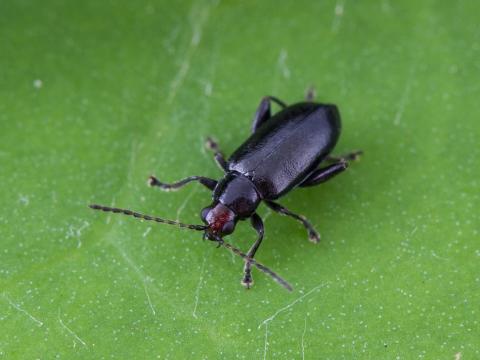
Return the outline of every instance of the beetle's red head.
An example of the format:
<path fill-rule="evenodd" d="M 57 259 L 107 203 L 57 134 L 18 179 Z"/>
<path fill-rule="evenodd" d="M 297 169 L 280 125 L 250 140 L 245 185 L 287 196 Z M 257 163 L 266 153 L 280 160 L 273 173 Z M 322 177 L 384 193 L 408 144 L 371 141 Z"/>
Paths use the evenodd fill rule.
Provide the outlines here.
<path fill-rule="evenodd" d="M 208 227 L 205 232 L 205 237 L 211 240 L 216 240 L 232 233 L 235 227 L 237 219 L 235 213 L 223 204 L 219 202 L 215 204 L 205 208 L 201 212 L 201 219 Z"/>

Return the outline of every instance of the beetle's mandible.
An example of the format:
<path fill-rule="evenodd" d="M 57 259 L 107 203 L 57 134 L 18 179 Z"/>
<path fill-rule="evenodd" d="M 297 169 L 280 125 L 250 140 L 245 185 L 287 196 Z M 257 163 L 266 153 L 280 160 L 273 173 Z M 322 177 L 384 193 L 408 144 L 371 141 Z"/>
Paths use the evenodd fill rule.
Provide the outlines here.
<path fill-rule="evenodd" d="M 211 240 L 245 259 L 244 273 L 242 283 L 248 289 L 254 284 L 251 272 L 252 265 L 267 274 L 287 289 L 293 289 L 285 280 L 268 268 L 255 260 L 254 257 L 263 239 L 264 229 L 262 218 L 255 212 L 261 201 L 271 209 L 283 215 L 289 216 L 300 222 L 307 230 L 309 239 L 316 244 L 320 238 L 319 234 L 305 217 L 294 213 L 275 201 L 296 187 L 311 187 L 322 183 L 347 169 L 349 160 L 356 160 L 362 151 L 355 151 L 340 157 L 330 155 L 338 140 L 341 129 L 340 113 L 335 105 L 314 102 L 314 93 L 312 89 L 307 92 L 306 101 L 288 106 L 282 101 L 272 96 L 263 97 L 254 116 L 251 136 L 226 160 L 217 143 L 207 137 L 206 146 L 214 152 L 214 158 L 225 174 L 219 181 L 201 176 L 191 176 L 171 184 L 161 182 L 154 176 L 149 177 L 148 184 L 167 191 L 176 190 L 195 180 L 212 191 L 213 202 L 201 211 L 200 216 L 204 225 L 193 225 L 142 214 L 129 210 L 97 205 L 89 205 L 92 209 L 124 214 L 144 219 L 204 232 L 203 238 Z M 249 219 L 257 234 L 257 239 L 246 254 L 222 239 L 233 232 L 238 221 Z M 272 116 L 271 111 L 272 102 L 283 108 Z M 325 162 L 326 166 L 319 166 Z"/>

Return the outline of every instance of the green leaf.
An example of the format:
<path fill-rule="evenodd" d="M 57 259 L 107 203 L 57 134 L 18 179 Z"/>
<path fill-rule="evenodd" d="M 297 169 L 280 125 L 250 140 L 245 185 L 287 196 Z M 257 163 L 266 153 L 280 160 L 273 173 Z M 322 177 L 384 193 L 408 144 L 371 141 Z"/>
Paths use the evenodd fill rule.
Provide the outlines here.
<path fill-rule="evenodd" d="M 32 358 L 291 359 L 471 359 L 479 357 L 479 239 L 480 37 L 478 2 L 394 1 L 199 2 L 99 1 L 70 2 L 47 0 L 42 2 L 6 0 L 0 6 L 0 198 L 3 206 L 0 212 L 0 355 L 6 358 Z M 172 194 L 146 187 L 147 175 L 154 174 L 166 182 L 192 175 L 222 176 L 202 142 L 211 134 L 228 155 L 248 136 L 252 116 L 262 96 L 272 94 L 290 103 L 301 101 L 308 86 L 316 86 L 319 100 L 339 104 L 344 130 L 335 154 L 363 148 L 365 155 L 344 174 L 321 186 L 294 191 L 279 202 L 308 218 L 322 234 L 321 244 L 312 245 L 300 224 L 261 208 L 259 213 L 266 218 L 266 237 L 256 257 L 291 282 L 295 290 L 291 294 L 254 269 L 255 286 L 248 292 L 240 286 L 243 261 L 201 239 L 202 234 L 89 210 L 88 203 L 113 205 L 190 223 L 199 223 L 198 211 L 209 204 L 211 194 L 196 183 Z M 246 222 L 228 240 L 246 252 L 256 237 Z"/>

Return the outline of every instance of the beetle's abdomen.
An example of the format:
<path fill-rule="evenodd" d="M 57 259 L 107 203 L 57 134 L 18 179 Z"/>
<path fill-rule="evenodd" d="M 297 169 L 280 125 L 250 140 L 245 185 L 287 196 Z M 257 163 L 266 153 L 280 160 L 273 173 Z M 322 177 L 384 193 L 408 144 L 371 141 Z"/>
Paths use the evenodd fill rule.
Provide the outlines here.
<path fill-rule="evenodd" d="M 340 132 L 340 118 L 337 108 L 333 105 L 324 105 L 309 103 L 300 103 L 289 107 L 276 114 L 259 127 L 234 153 L 229 160 L 229 169 L 243 174 L 251 179 L 264 199 L 276 199 L 300 183 L 333 149 L 338 139 Z"/>

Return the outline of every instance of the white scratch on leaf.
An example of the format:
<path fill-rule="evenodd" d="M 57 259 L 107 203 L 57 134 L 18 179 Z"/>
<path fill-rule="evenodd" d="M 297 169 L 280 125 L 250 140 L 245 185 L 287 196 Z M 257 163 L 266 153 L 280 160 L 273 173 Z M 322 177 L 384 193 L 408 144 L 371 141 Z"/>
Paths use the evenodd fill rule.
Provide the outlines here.
<path fill-rule="evenodd" d="M 381 5 L 381 9 L 383 12 L 390 13 L 392 9 L 391 5 L 390 4 L 387 0 L 383 0 Z"/>
<path fill-rule="evenodd" d="M 5 293 L 2 294 L 2 295 L 7 302 L 13 307 L 17 310 L 25 314 L 39 326 L 43 326 L 43 322 L 39 320 L 32 315 L 24 309 L 22 308 L 17 304 L 11 300 L 9 296 Z"/>
<path fill-rule="evenodd" d="M 167 100 L 168 103 L 172 103 L 172 102 L 175 97 L 179 87 L 180 87 L 183 82 L 185 77 L 188 72 L 190 65 L 190 59 L 188 56 L 182 63 L 178 72 L 176 76 L 172 82 L 170 86 L 170 91 L 169 96 Z"/>
<path fill-rule="evenodd" d="M 305 359 L 305 352 L 304 339 L 306 331 L 307 325 L 307 317 L 305 317 L 304 324 L 304 329 L 302 335 L 301 341 L 302 359 L 303 360 Z"/>
<path fill-rule="evenodd" d="M 418 229 L 418 228 L 416 225 L 412 230 L 409 235 L 410 237 L 414 235 Z"/>
<path fill-rule="evenodd" d="M 280 69 L 282 74 L 285 79 L 289 79 L 291 74 L 286 62 L 288 55 L 288 54 L 287 50 L 283 49 L 281 49 L 278 60 L 278 65 Z"/>
<path fill-rule="evenodd" d="M 175 26 L 169 35 L 165 40 L 163 43 L 163 45 L 169 54 L 173 54 L 175 50 L 174 46 L 171 44 L 174 44 L 175 43 L 177 38 L 180 31 L 180 26 Z"/>
<path fill-rule="evenodd" d="M 134 168 L 136 161 L 137 154 L 139 146 L 137 145 L 136 141 L 133 141 L 132 143 L 131 154 L 130 156 L 128 169 L 127 176 L 127 183 L 129 186 L 132 182 L 132 176 Z"/>
<path fill-rule="evenodd" d="M 335 7 L 335 15 L 338 16 L 342 16 L 344 12 L 344 4 L 340 2 L 337 2 L 337 3 Z"/>
<path fill-rule="evenodd" d="M 211 96 L 213 91 L 213 86 L 211 82 L 206 82 L 204 88 L 204 94 L 207 96 Z"/>
<path fill-rule="evenodd" d="M 68 332 L 79 342 L 84 346 L 87 347 L 87 345 L 85 341 L 84 341 L 72 330 L 63 322 L 60 316 L 60 309 L 58 315 L 58 320 L 61 326 Z"/>
<path fill-rule="evenodd" d="M 461 360 L 462 353 L 460 352 L 459 352 L 455 354 L 455 358 L 453 359 L 457 360 Z"/>
<path fill-rule="evenodd" d="M 209 159 L 206 149 L 206 141 L 204 136 L 202 135 L 200 135 L 200 142 L 201 146 L 200 147 L 200 151 L 205 158 Z"/>
<path fill-rule="evenodd" d="M 147 278 L 143 273 L 141 270 L 134 262 L 125 252 L 119 245 L 111 242 L 109 243 L 113 244 L 122 257 L 127 263 L 130 267 L 134 269 L 135 271 L 139 276 L 142 280 L 144 282 L 145 282 Z"/>
<path fill-rule="evenodd" d="M 336 4 L 335 3 L 334 14 L 334 18 L 332 24 L 332 32 L 337 32 L 339 29 L 341 22 L 342 17 L 344 13 L 344 2 L 340 0 L 338 0 Z"/>
<path fill-rule="evenodd" d="M 193 47 L 197 47 L 200 42 L 202 34 L 202 30 L 204 18 L 202 20 L 200 16 L 200 21 L 195 23 L 194 26 L 191 40 L 191 44 Z M 202 14 L 202 16 L 208 16 L 208 12 L 207 14 Z"/>
<path fill-rule="evenodd" d="M 151 227 L 147 227 L 147 228 L 143 234 L 142 235 L 144 238 L 148 235 L 152 228 Z"/>
<path fill-rule="evenodd" d="M 90 225 L 87 221 L 83 221 L 83 223 L 80 227 L 76 228 L 75 226 L 71 225 L 70 224 L 66 235 L 66 239 L 73 238 L 71 237 L 76 237 L 78 241 L 77 246 L 77 248 L 80 248 L 82 244 L 81 237 L 82 231 L 89 227 Z"/>
<path fill-rule="evenodd" d="M 154 316 L 156 316 L 156 312 L 154 307 L 150 298 L 150 296 L 148 292 L 146 280 L 144 283 L 144 289 L 147 299 L 149 305 L 152 312 Z"/>
<path fill-rule="evenodd" d="M 403 93 L 400 99 L 398 109 L 394 117 L 393 123 L 397 126 L 400 124 L 404 112 L 409 99 L 414 76 L 415 74 L 415 66 L 412 66 L 410 69 L 409 75 L 406 81 Z"/>
<path fill-rule="evenodd" d="M 38 89 L 42 88 L 43 84 L 43 83 L 41 79 L 35 79 L 33 82 L 33 84 L 34 88 Z"/>
<path fill-rule="evenodd" d="M 137 276 L 141 279 L 149 306 L 152 311 L 153 314 L 156 315 L 156 312 L 151 301 L 146 285 L 149 281 L 150 277 L 145 275 L 143 272 L 135 263 L 125 252 L 118 244 L 111 242 L 109 242 L 119 253 L 122 257 L 125 262 L 136 272 Z"/>
<path fill-rule="evenodd" d="M 197 317 L 196 311 L 198 306 L 199 300 L 199 296 L 201 288 L 203 284 L 204 271 L 206 260 L 206 256 L 205 256 L 202 263 L 200 271 L 200 277 L 197 288 L 195 294 L 195 299 L 194 308 L 192 314 L 194 318 L 198 318 Z"/>
<path fill-rule="evenodd" d="M 442 257 L 437 254 L 432 250 L 431 251 L 431 255 L 436 258 L 438 259 L 445 260 L 449 260 L 446 258 Z"/>
<path fill-rule="evenodd" d="M 180 217 L 181 213 L 184 209 L 188 203 L 191 199 L 193 195 L 197 192 L 198 188 L 198 186 L 195 186 L 193 189 L 184 200 L 177 210 L 176 216 L 176 220 L 179 221 L 180 221 Z"/>
<path fill-rule="evenodd" d="M 58 202 L 57 199 L 57 195 L 55 191 L 52 191 L 52 202 L 56 204 Z"/>
<path fill-rule="evenodd" d="M 267 353 L 268 347 L 268 324 L 265 324 L 265 329 L 264 346 L 264 354 L 263 359 L 266 360 Z"/>
<path fill-rule="evenodd" d="M 26 195 L 24 195 L 20 194 L 19 197 L 19 202 L 25 206 L 28 206 L 30 201 L 28 196 Z"/>
<path fill-rule="evenodd" d="M 280 314 L 285 311 L 289 309 L 297 303 L 301 301 L 306 297 L 313 293 L 319 289 L 327 285 L 329 283 L 326 283 L 318 285 L 292 302 L 284 307 L 278 310 L 271 316 L 263 321 L 258 327 L 259 328 L 263 325 L 265 325 L 273 320 Z"/>
<path fill-rule="evenodd" d="M 111 213 L 108 213 L 106 219 L 106 224 L 108 225 L 110 223 L 111 219 Z M 115 207 L 115 203 L 116 201 L 115 196 L 112 200 L 111 204 L 110 205 L 111 207 Z"/>
<path fill-rule="evenodd" d="M 170 85 L 170 91 L 169 95 L 167 99 L 167 103 L 171 104 L 176 96 L 178 90 L 182 85 L 189 70 L 192 57 L 201 40 L 203 28 L 209 16 L 209 8 L 205 8 L 199 13 L 193 14 L 192 16 L 194 19 L 192 34 L 189 47 L 188 48 L 185 55 L 183 56 L 183 60 L 177 73 Z"/>

